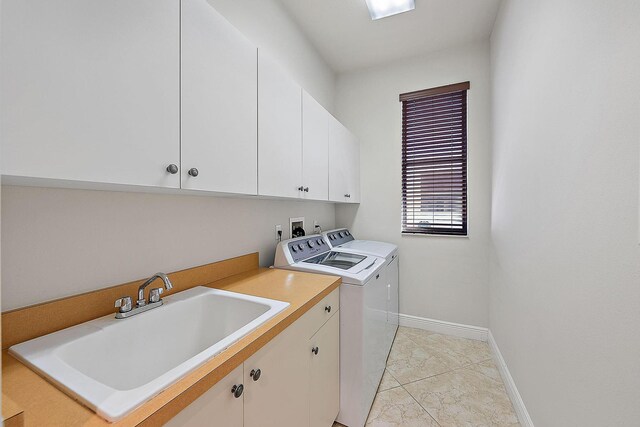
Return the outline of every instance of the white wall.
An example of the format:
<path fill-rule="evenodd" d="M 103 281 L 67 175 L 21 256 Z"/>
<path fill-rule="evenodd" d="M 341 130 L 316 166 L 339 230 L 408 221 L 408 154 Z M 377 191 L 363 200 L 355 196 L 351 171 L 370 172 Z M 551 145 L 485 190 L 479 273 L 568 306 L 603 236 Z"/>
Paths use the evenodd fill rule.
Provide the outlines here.
<path fill-rule="evenodd" d="M 254 43 L 260 48 L 268 50 L 276 60 L 282 64 L 296 81 L 330 112 L 334 111 L 335 74 L 277 0 L 208 0 L 213 6 Z"/>
<path fill-rule="evenodd" d="M 168 195 L 5 186 L 2 190 L 2 302 L 4 310 L 122 283 L 152 275 L 157 271 L 173 271 L 256 251 L 260 251 L 260 261 L 263 266 L 272 265 L 275 246 L 275 224 L 282 224 L 287 231 L 289 217 L 304 216 L 309 224 L 317 219 L 323 227 L 332 226 L 335 218 L 334 206 L 329 203 Z"/>
<path fill-rule="evenodd" d="M 348 73 L 339 76 L 336 95 L 336 108 L 340 119 L 359 137 L 361 144 L 361 170 L 362 202 L 359 208 L 342 206 L 336 207 L 336 221 L 338 225 L 352 227 L 354 234 L 359 237 L 393 242 L 399 245 L 401 253 L 400 276 L 400 311 L 405 314 L 480 326 L 488 326 L 488 262 L 490 211 L 490 83 L 489 48 L 486 42 L 462 47 L 426 57 L 407 60 L 393 65 Z M 400 93 L 455 83 L 468 80 L 472 83 L 468 96 L 468 133 L 469 237 L 401 236 L 400 230 L 401 210 L 401 104 L 397 98 Z"/>
<path fill-rule="evenodd" d="M 640 418 L 640 248 L 638 244 L 638 198 L 640 127 L 640 2 L 633 0 L 606 2 L 596 0 L 533 1 L 504 1 L 492 38 L 493 92 L 493 180 L 490 327 L 535 424 L 543 427 L 638 426 Z"/>
<path fill-rule="evenodd" d="M 325 229 L 334 225 L 335 209 L 332 204 L 203 197 L 15 187 L 2 187 L 2 309 L 5 310 L 141 278 L 159 271 L 172 271 L 259 250 L 261 265 L 272 264 L 275 244 L 274 224 L 282 224 L 286 230 L 289 217 L 305 216 L 308 221 L 318 220 Z M 211 0 L 213 5 L 256 44 L 267 49 L 289 69 L 293 77 L 328 109 L 333 109 L 336 76 L 281 8 L 278 2 L 271 0 Z"/>

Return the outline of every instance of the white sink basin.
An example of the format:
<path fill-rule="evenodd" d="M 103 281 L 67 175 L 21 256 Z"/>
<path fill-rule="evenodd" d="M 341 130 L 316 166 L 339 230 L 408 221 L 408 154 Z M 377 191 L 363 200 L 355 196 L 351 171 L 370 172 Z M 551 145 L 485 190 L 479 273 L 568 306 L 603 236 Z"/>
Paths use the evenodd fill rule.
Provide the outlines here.
<path fill-rule="evenodd" d="M 115 319 L 113 314 L 13 346 L 9 350 L 11 354 L 58 385 L 74 398 L 78 399 L 109 421 L 117 421 L 200 365 L 213 357 L 287 307 L 289 303 L 203 287 L 196 287 L 165 298 L 162 306 L 126 319 Z"/>

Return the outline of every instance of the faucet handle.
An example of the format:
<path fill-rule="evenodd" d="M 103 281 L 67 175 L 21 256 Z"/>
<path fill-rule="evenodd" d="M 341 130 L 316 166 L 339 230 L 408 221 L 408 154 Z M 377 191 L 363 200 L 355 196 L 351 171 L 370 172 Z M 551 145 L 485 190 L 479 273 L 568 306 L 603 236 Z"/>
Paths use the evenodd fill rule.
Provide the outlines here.
<path fill-rule="evenodd" d="M 119 313 L 124 313 L 128 312 L 132 310 L 132 298 L 128 296 L 125 296 L 120 298 L 115 301 L 115 307 L 119 308 Z"/>
<path fill-rule="evenodd" d="M 160 301 L 160 296 L 163 292 L 163 288 L 154 288 L 150 290 L 149 299 L 149 303 L 154 303 Z"/>

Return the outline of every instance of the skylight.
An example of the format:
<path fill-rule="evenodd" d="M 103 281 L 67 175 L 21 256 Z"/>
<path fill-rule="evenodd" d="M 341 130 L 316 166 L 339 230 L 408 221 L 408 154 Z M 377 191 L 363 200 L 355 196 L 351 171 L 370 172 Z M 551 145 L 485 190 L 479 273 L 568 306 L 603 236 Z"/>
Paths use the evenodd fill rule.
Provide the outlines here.
<path fill-rule="evenodd" d="M 376 20 L 401 13 L 413 10 L 415 9 L 415 0 L 365 0 L 372 20 Z"/>

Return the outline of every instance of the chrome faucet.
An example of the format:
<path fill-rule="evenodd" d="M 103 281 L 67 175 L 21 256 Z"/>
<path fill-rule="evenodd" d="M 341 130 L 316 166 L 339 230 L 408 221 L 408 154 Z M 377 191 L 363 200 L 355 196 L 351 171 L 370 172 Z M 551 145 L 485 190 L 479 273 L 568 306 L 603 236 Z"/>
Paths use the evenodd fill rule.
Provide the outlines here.
<path fill-rule="evenodd" d="M 141 307 L 146 305 L 147 303 L 144 296 L 144 291 L 147 286 L 157 279 L 162 279 L 162 280 L 167 291 L 172 289 L 172 284 L 166 274 L 159 272 L 151 277 L 141 285 L 138 290 L 138 298 L 137 302 L 136 307 Z M 150 291 L 150 295 L 149 302 L 151 303 L 160 301 L 159 296 L 162 292 L 162 288 L 155 288 Z M 157 301 L 153 301 L 156 297 Z"/>
<path fill-rule="evenodd" d="M 164 303 L 160 296 L 163 292 L 163 288 L 154 288 L 149 291 L 149 300 L 147 301 L 144 296 L 144 292 L 145 288 L 157 279 L 161 279 L 164 283 L 164 287 L 167 291 L 172 289 L 173 285 L 165 273 L 158 272 L 143 283 L 138 290 L 138 299 L 135 308 L 132 305 L 132 300 L 130 296 L 122 297 L 115 301 L 115 307 L 119 308 L 115 318 L 119 319 L 126 318 L 160 306 Z"/>

